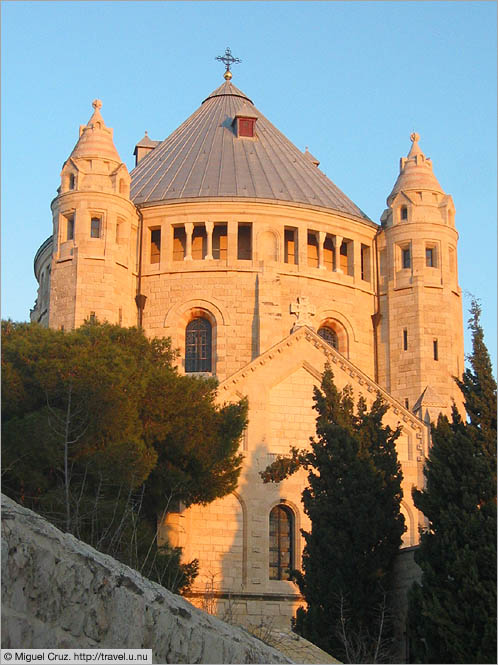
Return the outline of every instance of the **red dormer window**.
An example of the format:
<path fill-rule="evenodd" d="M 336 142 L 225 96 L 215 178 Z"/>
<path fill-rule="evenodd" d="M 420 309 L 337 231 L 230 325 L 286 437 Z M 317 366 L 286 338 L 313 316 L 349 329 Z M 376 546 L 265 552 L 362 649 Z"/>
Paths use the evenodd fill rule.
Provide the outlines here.
<path fill-rule="evenodd" d="M 238 117 L 238 137 L 254 137 L 255 118 L 250 118 Z"/>

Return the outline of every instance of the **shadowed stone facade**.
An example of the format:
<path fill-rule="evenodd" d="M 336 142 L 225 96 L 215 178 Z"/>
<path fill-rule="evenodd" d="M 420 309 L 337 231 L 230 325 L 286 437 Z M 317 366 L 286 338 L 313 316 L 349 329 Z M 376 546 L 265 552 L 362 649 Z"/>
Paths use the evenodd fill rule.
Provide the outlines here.
<path fill-rule="evenodd" d="M 303 472 L 277 485 L 263 485 L 258 473 L 293 444 L 303 448 L 314 433 L 313 386 L 318 385 L 325 363 L 330 362 L 339 389 L 350 383 L 356 397 L 362 394 L 370 404 L 380 390 L 390 407 L 385 422 L 404 427 L 397 446 L 404 477 L 405 546 L 416 546 L 422 518 L 411 501 L 411 488 L 423 484 L 422 468 L 430 443 L 428 423 L 440 412 L 449 413 L 453 399 L 461 409 L 461 397 L 452 378 L 463 371 L 463 329 L 453 202 L 439 184 L 415 134 L 379 224 L 373 222 L 322 173 L 310 151 L 301 152 L 266 119 L 247 96 L 226 79 L 187 120 L 164 141 L 153 141 L 146 135 L 135 147 L 136 166 L 130 174 L 119 158 L 96 99 L 93 114 L 62 170 L 60 190 L 52 203 L 53 233 L 35 256 L 35 273 L 41 285 L 31 319 L 56 328 L 72 329 L 90 317 L 124 325 L 142 325 L 148 336 L 169 336 L 179 352 L 179 370 L 218 377 L 220 403 L 249 397 L 249 424 L 242 443 L 245 461 L 237 492 L 213 503 L 170 514 L 160 533 L 184 548 L 185 559 L 200 558 L 200 572 L 191 600 L 202 606 L 208 592 L 221 615 L 228 609 L 246 624 L 256 624 L 271 615 L 276 625 L 286 625 L 301 600 L 296 585 L 275 575 L 275 558 L 299 567 L 303 545 L 300 529 L 310 529 L 299 499 L 306 479 Z M 272 531 L 270 514 L 287 520 L 284 547 Z"/>

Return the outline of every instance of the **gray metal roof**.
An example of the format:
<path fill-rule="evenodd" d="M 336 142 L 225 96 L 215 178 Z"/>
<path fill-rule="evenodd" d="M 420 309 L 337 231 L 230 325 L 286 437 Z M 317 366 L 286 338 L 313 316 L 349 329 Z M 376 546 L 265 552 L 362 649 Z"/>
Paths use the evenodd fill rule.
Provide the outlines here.
<path fill-rule="evenodd" d="M 185 122 L 138 163 L 131 173 L 131 198 L 137 204 L 207 197 L 255 198 L 311 205 L 344 212 L 369 222 L 368 217 L 295 146 L 256 109 L 250 99 L 227 80 L 209 96 Z M 256 138 L 237 138 L 232 122 L 237 111 L 250 110 L 256 118 Z"/>

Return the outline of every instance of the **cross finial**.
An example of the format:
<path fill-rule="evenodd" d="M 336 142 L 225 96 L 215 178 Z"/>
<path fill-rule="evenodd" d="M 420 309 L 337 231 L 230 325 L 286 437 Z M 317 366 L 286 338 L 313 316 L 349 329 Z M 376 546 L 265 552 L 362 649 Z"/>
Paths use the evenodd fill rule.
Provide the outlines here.
<path fill-rule="evenodd" d="M 233 56 L 229 47 L 227 47 L 223 56 L 218 56 L 214 59 L 221 62 L 226 65 L 226 70 L 224 76 L 225 80 L 229 80 L 232 78 L 232 74 L 230 70 L 231 65 L 240 63 L 241 61 L 240 59 Z"/>

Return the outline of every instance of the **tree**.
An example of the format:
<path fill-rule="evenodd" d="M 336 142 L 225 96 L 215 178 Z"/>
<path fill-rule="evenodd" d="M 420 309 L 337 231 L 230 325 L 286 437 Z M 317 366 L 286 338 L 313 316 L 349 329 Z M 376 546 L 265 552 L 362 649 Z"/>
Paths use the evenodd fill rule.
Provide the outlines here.
<path fill-rule="evenodd" d="M 493 375 L 490 357 L 484 341 L 484 334 L 480 322 L 481 308 L 478 300 L 474 298 L 471 303 L 468 325 L 472 333 L 472 352 L 468 357 L 470 366 L 465 370 L 461 379 L 457 379 L 457 383 L 463 395 L 465 407 L 470 424 L 474 431 L 481 441 L 485 452 L 489 456 L 492 466 L 496 468 L 496 449 L 497 419 L 496 398 L 497 385 Z"/>
<path fill-rule="evenodd" d="M 10 496 L 43 514 L 59 526 L 96 547 L 163 581 L 165 577 L 178 581 L 178 551 L 158 546 L 156 539 L 158 514 L 163 518 L 173 502 L 206 503 L 235 489 L 243 458 L 238 452 L 239 440 L 247 421 L 247 403 L 243 400 L 236 404 L 215 405 L 217 381 L 179 375 L 173 364 L 174 355 L 168 339 L 149 339 L 138 329 L 89 322 L 72 332 L 53 331 L 34 324 L 19 324 L 8 321 L 2 323 L 3 339 L 2 374 L 3 487 Z M 193 564 L 181 569 L 184 584 L 188 584 L 196 570 Z"/>
<path fill-rule="evenodd" d="M 421 584 L 416 583 L 410 591 L 408 623 L 411 662 L 432 663 L 496 663 L 496 384 L 491 373 L 491 366 L 479 321 L 480 307 L 473 301 L 469 323 L 472 333 L 473 351 L 469 359 L 471 368 L 467 369 L 458 383 L 463 392 L 469 420 L 464 423 L 454 406 L 451 421 L 441 415 L 432 430 L 432 445 L 424 471 L 427 486 L 422 490 L 414 490 L 413 495 L 415 506 L 424 513 L 428 523 L 423 533 L 415 559 L 422 570 Z"/>
<path fill-rule="evenodd" d="M 404 519 L 400 512 L 402 476 L 394 444 L 400 432 L 382 424 L 387 408 L 379 394 L 369 411 L 363 398 L 358 401 L 356 414 L 350 386 L 339 392 L 334 385 L 332 372 L 328 366 L 322 376 L 321 390 L 315 388 L 314 395 L 315 408 L 318 413 L 315 439 L 311 439 L 311 450 L 292 449 L 290 457 L 277 459 L 262 475 L 264 480 L 278 482 L 301 467 L 308 470 L 308 486 L 303 492 L 304 509 L 311 521 L 311 532 L 303 532 L 306 543 L 303 554 L 302 573 L 294 570 L 294 576 L 307 603 L 307 609 L 299 608 L 295 620 L 295 631 L 346 662 L 379 662 L 387 658 L 385 648 L 389 640 L 388 612 L 391 570 L 404 530 Z"/>

